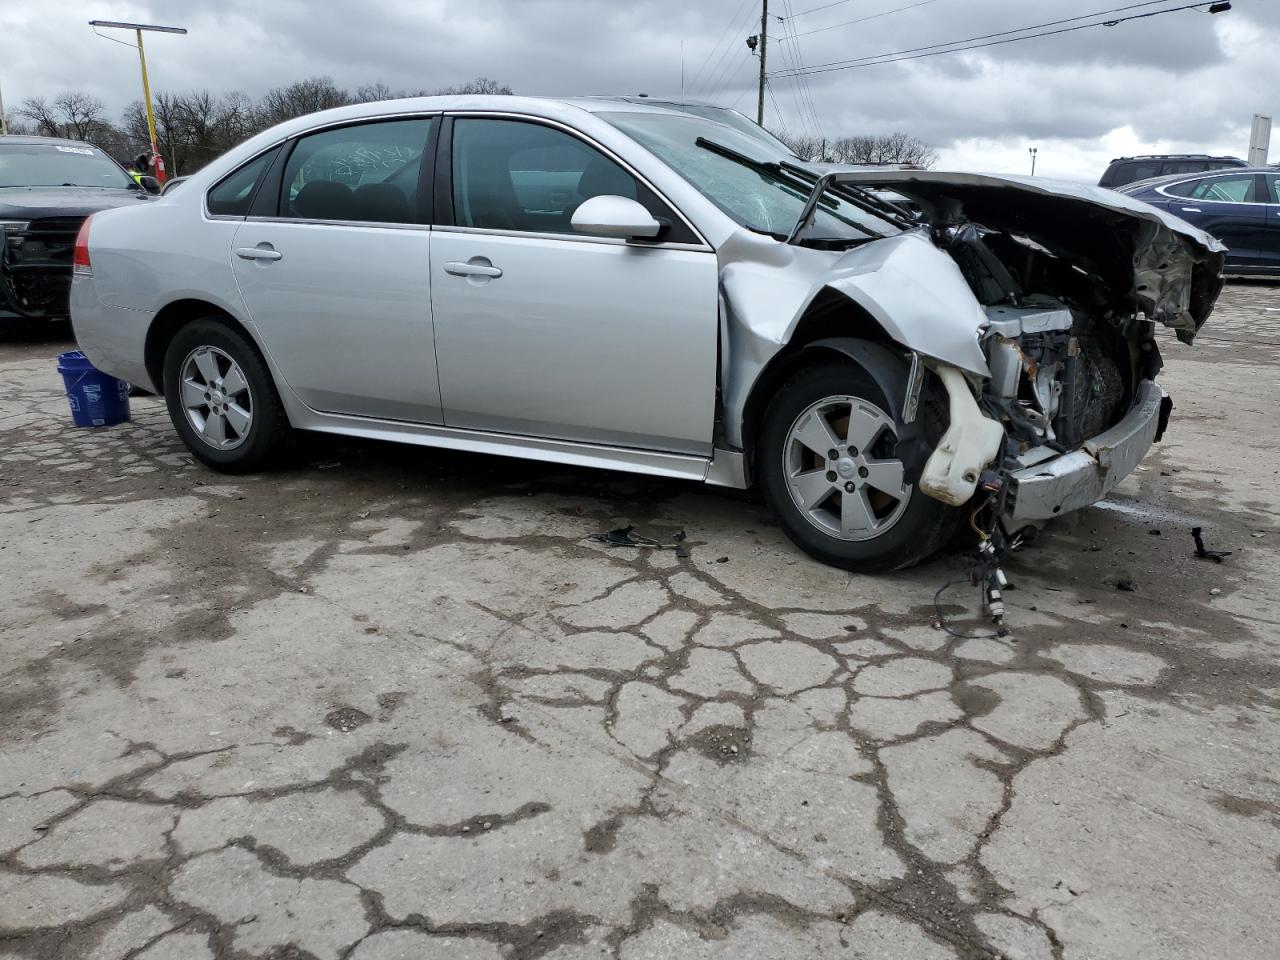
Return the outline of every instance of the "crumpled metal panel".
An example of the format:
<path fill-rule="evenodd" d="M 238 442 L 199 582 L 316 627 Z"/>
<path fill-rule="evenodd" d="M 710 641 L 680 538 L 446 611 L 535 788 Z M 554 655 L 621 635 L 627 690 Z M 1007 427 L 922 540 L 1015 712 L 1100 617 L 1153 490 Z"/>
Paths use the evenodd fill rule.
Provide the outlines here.
<path fill-rule="evenodd" d="M 1104 188 L 1039 177 L 901 170 L 869 170 L 826 165 L 824 172 L 839 172 L 838 182 L 882 186 L 929 205 L 960 205 L 965 215 L 989 228 L 1010 230 L 1053 241 L 1078 233 L 1083 222 L 1105 232 L 1130 230 L 1132 237 L 1131 261 L 1120 263 L 1118 250 L 1080 249 L 1080 255 L 1092 258 L 1110 273 L 1130 276 L 1132 300 L 1140 311 L 1177 331 L 1179 339 L 1189 344 L 1211 311 L 1222 285 L 1221 273 L 1226 247 L 1215 238 L 1174 215 L 1132 197 Z"/>
<path fill-rule="evenodd" d="M 987 317 L 951 256 L 935 246 L 923 229 L 882 239 L 839 253 L 779 243 L 741 230 L 717 250 L 721 265 L 722 306 L 726 313 L 727 348 L 722 383 L 726 438 L 732 446 L 742 447 L 743 412 L 752 386 L 768 363 L 789 341 L 808 305 L 827 287 L 861 306 L 900 345 L 981 378 L 990 373 L 977 337 Z M 859 337 L 860 331 L 851 323 L 847 336 Z"/>
<path fill-rule="evenodd" d="M 1082 448 L 1012 473 L 1009 477 L 1011 495 L 1007 500 L 1005 521 L 1015 527 L 1021 522 L 1047 519 L 1079 509 L 1104 498 L 1118 482 L 1133 471 L 1151 446 L 1159 427 L 1161 404 L 1165 395 L 1162 389 L 1151 380 L 1143 380 L 1139 387 L 1137 401 L 1126 416 L 1112 428 L 1087 441 Z"/>

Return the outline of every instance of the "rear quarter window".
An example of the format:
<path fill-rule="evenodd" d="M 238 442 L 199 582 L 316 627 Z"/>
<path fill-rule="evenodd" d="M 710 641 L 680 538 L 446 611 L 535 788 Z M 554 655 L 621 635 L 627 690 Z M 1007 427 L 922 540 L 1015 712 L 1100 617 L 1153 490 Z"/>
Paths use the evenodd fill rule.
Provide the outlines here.
<path fill-rule="evenodd" d="M 277 152 L 277 148 L 264 153 L 242 165 L 209 190 L 206 201 L 209 214 L 217 216 L 245 217 L 248 213 L 254 196 Z"/>

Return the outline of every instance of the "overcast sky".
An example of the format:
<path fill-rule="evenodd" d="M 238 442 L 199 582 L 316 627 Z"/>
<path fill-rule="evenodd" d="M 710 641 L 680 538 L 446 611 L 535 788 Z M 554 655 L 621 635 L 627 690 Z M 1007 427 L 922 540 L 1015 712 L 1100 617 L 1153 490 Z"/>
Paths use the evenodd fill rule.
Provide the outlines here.
<path fill-rule="evenodd" d="M 634 93 L 680 95 L 682 41 L 685 94 L 754 113 L 757 63 L 744 42 L 760 28 L 757 0 L 215 0 L 158 3 L 117 0 L 0 0 L 0 89 L 10 113 L 25 98 L 76 88 L 95 93 L 115 116 L 140 93 L 135 52 L 95 36 L 85 21 L 92 18 L 176 24 L 189 28 L 188 36 L 148 35 L 152 90 L 240 90 L 256 97 L 273 85 L 322 74 L 347 87 L 380 80 L 396 87 L 440 87 L 484 74 L 531 95 Z M 941 153 L 939 168 L 1026 172 L 1029 146 L 1039 147 L 1037 173 L 1095 181 L 1111 157 L 1139 152 L 1213 152 L 1246 156 L 1250 115 L 1280 107 L 1280 0 L 1234 0 L 1234 11 L 1211 16 L 1196 9 L 963 53 L 809 75 L 805 87 L 781 75 L 772 79 L 766 125 L 831 136 L 904 130 L 931 142 Z M 1131 0 L 770 0 L 770 35 L 797 38 L 769 45 L 769 71 L 907 50 L 1127 6 Z M 1177 7 L 1190 0 L 1156 0 L 1131 13 Z"/>

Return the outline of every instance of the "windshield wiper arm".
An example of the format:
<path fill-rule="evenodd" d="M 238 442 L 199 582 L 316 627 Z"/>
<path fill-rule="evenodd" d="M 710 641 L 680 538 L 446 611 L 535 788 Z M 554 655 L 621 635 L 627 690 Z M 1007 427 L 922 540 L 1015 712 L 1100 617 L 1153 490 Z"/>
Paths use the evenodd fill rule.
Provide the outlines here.
<path fill-rule="evenodd" d="M 781 162 L 760 161 L 704 137 L 698 137 L 695 141 L 696 146 L 725 157 L 757 172 L 766 174 L 794 188 L 810 194 L 796 226 L 787 237 L 787 242 L 796 243 L 801 232 L 809 225 L 816 207 L 821 202 L 823 193 L 832 185 L 828 177 L 821 177 L 808 170 L 785 161 Z M 864 199 L 865 191 L 839 189 L 839 195 L 849 203 L 878 218 L 888 220 L 901 227 L 914 226 L 894 208 L 883 209 L 878 198 Z M 882 235 L 862 224 L 852 221 L 845 221 L 871 238 L 879 239 Z"/>
<path fill-rule="evenodd" d="M 853 204 L 884 219 L 888 219 L 904 229 L 908 229 L 916 225 L 899 207 L 876 196 L 870 190 L 846 182 L 842 183 L 829 183 L 828 188 Z M 820 179 L 819 175 L 806 169 L 784 161 L 780 165 L 788 171 L 807 178 L 810 183 L 815 183 Z"/>

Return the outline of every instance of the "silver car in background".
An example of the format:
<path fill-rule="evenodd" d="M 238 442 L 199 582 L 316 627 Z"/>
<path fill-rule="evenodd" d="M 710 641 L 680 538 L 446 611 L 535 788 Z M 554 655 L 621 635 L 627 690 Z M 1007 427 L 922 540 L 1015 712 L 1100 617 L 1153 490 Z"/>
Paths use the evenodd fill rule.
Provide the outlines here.
<path fill-rule="evenodd" d="M 444 97 L 361 104 L 296 119 L 253 137 L 144 209 L 110 210 L 89 220 L 77 241 L 71 315 L 80 345 L 98 368 L 164 395 L 176 429 L 196 456 L 217 471 L 253 471 L 283 454 L 294 430 L 321 431 L 759 488 L 794 541 L 819 559 L 854 570 L 890 569 L 923 560 L 967 520 L 982 534 L 1011 533 L 1100 499 L 1136 464 L 1163 429 L 1171 406 L 1158 385 L 1157 321 L 1189 343 L 1220 291 L 1221 244 L 1170 215 L 1105 190 L 1029 179 L 804 165 L 786 151 L 710 116 L 623 100 Z M 882 198 L 910 197 L 911 211 Z"/>

